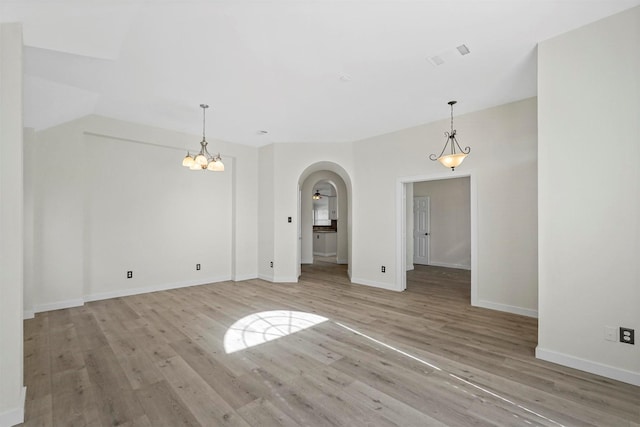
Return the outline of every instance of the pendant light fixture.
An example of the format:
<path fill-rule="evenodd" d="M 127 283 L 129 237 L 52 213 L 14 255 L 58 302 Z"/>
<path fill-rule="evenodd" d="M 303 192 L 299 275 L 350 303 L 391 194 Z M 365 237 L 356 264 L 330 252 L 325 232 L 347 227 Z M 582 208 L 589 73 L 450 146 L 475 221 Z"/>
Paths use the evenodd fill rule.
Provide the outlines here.
<path fill-rule="evenodd" d="M 453 127 L 453 107 L 458 101 L 449 101 L 448 103 L 451 109 L 451 128 L 450 132 L 445 132 L 446 140 L 442 151 L 438 157 L 432 154 L 428 157 L 433 161 L 439 161 L 444 167 L 450 167 L 452 171 L 462 163 L 470 151 L 470 147 L 461 148 L 456 138 L 456 131 Z M 450 144 L 450 154 L 444 154 Z"/>
<path fill-rule="evenodd" d="M 207 147 L 208 144 L 205 137 L 205 119 L 206 109 L 210 107 L 206 104 L 199 104 L 203 111 L 203 137 L 200 143 L 201 147 L 199 152 L 195 157 L 191 156 L 189 151 L 182 161 L 182 165 L 189 168 L 191 170 L 206 170 L 218 172 L 224 171 L 224 166 L 220 154 L 213 156 L 208 152 Z"/>
<path fill-rule="evenodd" d="M 318 200 L 322 198 L 322 196 L 317 189 L 316 192 L 313 194 L 312 199 L 314 200 Z"/>

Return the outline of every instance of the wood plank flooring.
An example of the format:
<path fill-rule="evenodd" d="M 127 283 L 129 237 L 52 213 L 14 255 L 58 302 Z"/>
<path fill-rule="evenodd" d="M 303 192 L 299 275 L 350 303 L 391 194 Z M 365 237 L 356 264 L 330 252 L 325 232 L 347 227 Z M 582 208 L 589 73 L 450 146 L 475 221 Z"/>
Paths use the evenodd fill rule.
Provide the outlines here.
<path fill-rule="evenodd" d="M 40 313 L 25 323 L 25 378 L 27 393 L 25 426 L 494 426 L 640 426 L 640 388 L 534 359 L 538 322 L 534 319 L 469 306 L 469 271 L 419 266 L 408 274 L 408 289 L 401 293 L 349 284 L 345 266 L 322 262 L 305 267 L 299 284 L 274 284 L 258 280 L 220 283 L 88 303 L 84 307 Z M 254 322 L 244 326 L 232 353 L 224 335 L 236 321 L 256 313 L 264 313 Z M 302 315 L 295 312 L 311 313 L 328 319 L 287 335 Z M 280 319 L 265 312 L 279 310 Z M 294 320 L 282 321 L 283 312 Z"/>

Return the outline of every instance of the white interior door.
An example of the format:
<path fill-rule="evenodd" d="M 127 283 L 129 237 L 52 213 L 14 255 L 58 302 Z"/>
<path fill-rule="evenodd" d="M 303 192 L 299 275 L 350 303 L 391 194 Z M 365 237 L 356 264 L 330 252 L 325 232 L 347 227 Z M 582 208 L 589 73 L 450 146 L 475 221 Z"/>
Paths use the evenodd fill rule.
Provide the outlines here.
<path fill-rule="evenodd" d="M 429 249 L 430 227 L 430 215 L 429 217 L 430 206 L 429 197 L 414 197 L 413 209 L 414 215 L 414 231 L 413 235 L 414 245 L 414 264 L 429 265 Z"/>

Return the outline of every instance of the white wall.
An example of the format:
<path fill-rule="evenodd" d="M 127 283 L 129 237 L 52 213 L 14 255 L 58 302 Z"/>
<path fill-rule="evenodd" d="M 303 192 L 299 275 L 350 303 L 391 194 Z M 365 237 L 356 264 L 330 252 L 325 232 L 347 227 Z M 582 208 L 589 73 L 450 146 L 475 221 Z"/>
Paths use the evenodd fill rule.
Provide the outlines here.
<path fill-rule="evenodd" d="M 397 180 L 409 177 L 437 176 L 450 172 L 452 177 L 471 170 L 477 185 L 478 273 L 478 304 L 486 307 L 535 316 L 537 311 L 537 168 L 536 157 L 537 129 L 536 98 L 530 99 L 455 117 L 455 121 L 460 143 L 471 146 L 471 153 L 459 169 L 454 172 L 447 171 L 437 162 L 429 161 L 428 154 L 441 151 L 444 141 L 442 133 L 449 126 L 445 120 L 372 138 L 354 143 L 355 170 L 354 181 L 354 227 L 353 278 L 360 283 L 367 283 L 390 289 L 399 289 L 396 280 L 396 220 L 396 196 Z M 381 264 L 386 266 L 386 273 L 381 273 Z"/>
<path fill-rule="evenodd" d="M 11 426 L 22 422 L 24 415 L 23 360 L 23 270 L 24 266 L 23 253 L 23 168 L 22 71 L 22 28 L 20 24 L 0 24 L 0 263 L 0 426 Z"/>
<path fill-rule="evenodd" d="M 266 183 L 261 179 L 261 196 L 273 201 L 274 222 L 261 221 L 260 234 L 273 239 L 274 281 L 293 281 L 297 280 L 297 224 L 287 224 L 286 217 L 296 215 L 299 177 L 311 164 L 329 162 L 342 166 L 348 175 L 352 196 L 349 201 L 351 240 L 350 278 L 355 282 L 399 291 L 400 284 L 396 283 L 396 220 L 396 189 L 399 178 L 449 173 L 438 163 L 428 160 L 428 155 L 441 149 L 444 142 L 442 132 L 448 128 L 447 120 L 437 122 L 352 143 L 320 144 L 277 144 L 260 150 L 261 169 L 273 170 L 273 180 Z M 535 316 L 537 312 L 537 104 L 534 98 L 456 117 L 456 125 L 461 141 L 473 149 L 460 170 L 472 170 L 477 184 L 478 235 L 478 302 L 481 306 Z M 386 266 L 386 274 L 380 271 L 382 265 Z M 260 258 L 267 262 L 266 255 L 261 253 Z M 268 157 L 266 150 L 274 150 Z"/>
<path fill-rule="evenodd" d="M 231 279 L 231 219 L 232 203 L 231 184 L 233 171 L 232 162 L 227 161 L 223 173 L 195 172 L 183 167 L 177 167 L 182 154 L 174 149 L 119 140 L 109 136 L 86 135 L 84 140 L 86 166 L 83 171 L 85 229 L 83 251 L 85 262 L 84 295 L 95 297 L 132 288 L 143 288 L 161 284 L 165 286 L 178 286 L 189 283 L 207 283 Z M 134 277 L 128 280 L 124 273 L 132 269 Z M 198 263 L 202 266 L 199 272 L 195 268 Z M 96 162 L 89 159 L 101 159 Z"/>
<path fill-rule="evenodd" d="M 640 385 L 640 346 L 637 341 L 640 328 L 640 103 L 640 6 L 541 43 L 538 50 L 539 130 L 539 176 L 540 280 L 539 291 L 540 313 L 537 357 Z M 636 346 L 604 340 L 604 326 L 635 328 Z"/>
<path fill-rule="evenodd" d="M 34 314 L 33 310 L 34 304 L 33 298 L 34 290 L 32 287 L 35 281 L 34 250 L 34 205 L 36 201 L 34 197 L 34 190 L 35 181 L 33 175 L 26 173 L 29 167 L 23 163 L 24 185 L 23 189 L 24 207 L 24 280 L 23 296 L 24 314 L 24 318 L 33 318 Z M 35 139 L 35 131 L 31 128 L 24 128 L 23 133 L 23 155 L 25 159 L 30 159 L 34 157 Z"/>
<path fill-rule="evenodd" d="M 85 301 L 153 290 L 226 280 L 256 277 L 257 152 L 255 148 L 209 141 L 222 155 L 227 170 L 221 173 L 190 171 L 180 165 L 185 146 L 198 146 L 199 137 L 94 116 L 90 116 L 37 133 L 29 152 L 36 155 L 27 164 L 27 174 L 33 182 L 27 189 L 27 198 L 33 200 L 33 258 L 28 289 L 32 289 L 33 311 L 39 311 L 81 304 Z M 133 270 L 133 279 L 126 279 L 127 270 Z M 197 263 L 201 264 L 201 271 L 194 269 Z"/>
<path fill-rule="evenodd" d="M 430 265 L 467 269 L 471 269 L 471 243 L 470 212 L 470 182 L 468 177 L 419 182 L 413 184 L 414 197 L 425 196 L 430 197 Z M 409 231 L 408 236 L 413 234 Z"/>
<path fill-rule="evenodd" d="M 275 228 L 274 219 L 274 211 L 275 203 L 274 199 L 276 192 L 274 178 L 274 146 L 270 145 L 261 148 L 259 152 L 259 211 L 257 220 L 258 224 L 258 264 L 257 268 L 259 277 L 266 280 L 274 281 L 275 270 L 278 266 L 275 262 L 274 250 L 275 244 L 275 239 L 274 232 Z M 275 267 L 270 267 L 273 261 Z"/>
<path fill-rule="evenodd" d="M 264 263 L 272 259 L 274 263 L 273 280 L 277 282 L 297 282 L 298 272 L 298 214 L 298 197 L 299 185 L 312 173 L 321 170 L 328 170 L 338 173 L 343 179 L 349 191 L 351 191 L 352 160 L 350 143 L 323 144 L 305 143 L 303 144 L 276 144 L 260 149 L 260 161 L 261 175 L 264 167 L 265 180 L 260 180 L 260 198 L 267 203 L 273 200 L 272 208 L 263 210 L 261 205 L 261 215 L 273 215 L 273 221 L 269 222 L 260 220 L 260 239 L 270 243 L 261 244 L 260 260 Z M 347 201 L 348 214 L 346 220 L 347 234 L 351 226 L 350 219 L 353 213 L 350 200 Z M 264 251 L 273 250 L 271 259 Z M 291 224 L 286 221 L 289 215 L 293 220 Z M 271 182 L 269 173 L 274 174 Z M 259 266 L 262 275 L 263 265 Z M 352 265 L 349 259 L 349 270 Z M 339 223 L 345 220 L 340 218 Z"/>

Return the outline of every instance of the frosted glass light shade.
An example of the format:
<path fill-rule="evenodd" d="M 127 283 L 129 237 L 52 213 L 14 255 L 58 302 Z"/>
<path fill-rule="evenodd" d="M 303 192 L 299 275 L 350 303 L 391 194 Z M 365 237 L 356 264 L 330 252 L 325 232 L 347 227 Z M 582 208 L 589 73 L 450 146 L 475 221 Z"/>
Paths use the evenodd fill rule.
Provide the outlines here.
<path fill-rule="evenodd" d="M 463 162 L 467 155 L 463 153 L 459 153 L 457 154 L 453 154 L 441 156 L 437 160 L 444 166 L 452 169 L 459 166 Z"/>
<path fill-rule="evenodd" d="M 202 166 L 196 162 L 195 161 L 190 165 L 189 169 L 192 170 L 201 170 L 202 168 Z"/>
<path fill-rule="evenodd" d="M 190 167 L 194 162 L 193 156 L 192 158 L 188 153 L 183 160 L 182 165 L 186 167 Z"/>
<path fill-rule="evenodd" d="M 198 154 L 195 158 L 195 162 L 199 165 L 202 166 L 206 166 L 208 162 L 207 158 L 202 154 Z"/>
<path fill-rule="evenodd" d="M 214 171 L 219 172 L 224 171 L 224 165 L 222 161 L 220 160 L 214 160 L 208 163 L 207 169 L 210 171 Z"/>

